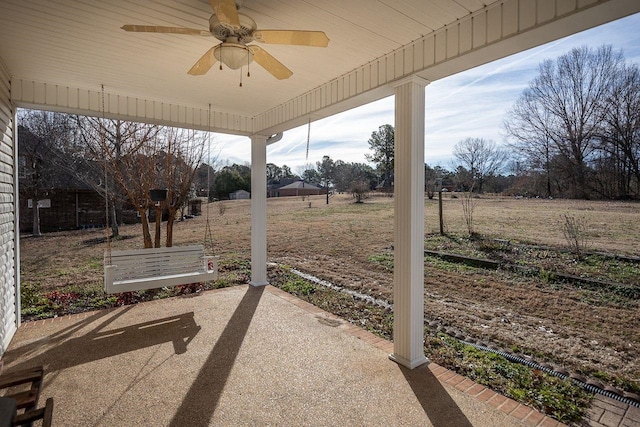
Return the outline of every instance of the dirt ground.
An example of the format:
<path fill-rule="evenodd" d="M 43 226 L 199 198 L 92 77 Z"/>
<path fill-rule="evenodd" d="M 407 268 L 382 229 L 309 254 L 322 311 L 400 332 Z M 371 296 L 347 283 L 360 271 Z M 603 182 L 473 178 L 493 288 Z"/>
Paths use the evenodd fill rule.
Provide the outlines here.
<path fill-rule="evenodd" d="M 507 272 L 447 266 L 428 261 L 425 265 L 425 318 L 478 339 L 532 356 L 541 362 L 554 362 L 568 369 L 606 378 L 611 375 L 637 387 L 640 381 L 640 301 L 607 299 L 579 287 L 549 283 L 537 277 L 526 277 Z M 335 195 L 327 206 L 323 197 L 268 199 L 268 261 L 295 268 L 336 284 L 391 301 L 393 297 L 393 272 L 383 265 L 372 261 L 372 257 L 391 254 L 393 242 L 393 198 L 378 196 L 356 205 L 348 195 Z M 566 242 L 562 232 L 562 214 L 578 215 L 589 225 L 588 237 L 590 249 L 640 256 L 640 203 L 604 202 L 483 197 L 475 200 L 474 229 L 482 236 L 543 245 L 564 246 Z M 101 286 L 103 254 L 106 248 L 103 230 L 53 233 L 39 238 L 23 236 L 21 240 L 22 283 L 37 283 L 44 290 L 70 286 Z M 177 224 L 174 245 L 203 242 L 207 215 L 211 226 L 215 252 L 227 266 L 250 260 L 250 201 L 226 201 L 211 203 L 203 215 Z M 461 235 L 466 232 L 461 200 L 446 194 L 444 200 L 445 229 L 449 233 Z M 114 249 L 141 247 L 140 228 L 136 225 L 121 228 L 124 239 L 111 242 Z M 425 200 L 425 233 L 429 236 L 438 232 L 437 200 Z M 639 277 L 630 283 L 640 283 Z"/>

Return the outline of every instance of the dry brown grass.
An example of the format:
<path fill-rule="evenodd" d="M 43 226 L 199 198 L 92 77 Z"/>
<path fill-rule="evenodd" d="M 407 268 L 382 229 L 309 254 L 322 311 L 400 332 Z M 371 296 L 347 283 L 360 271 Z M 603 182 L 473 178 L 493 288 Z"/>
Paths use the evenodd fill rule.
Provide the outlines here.
<path fill-rule="evenodd" d="M 447 267 L 427 263 L 425 268 L 425 316 L 479 338 L 522 350 L 543 359 L 556 361 L 587 373 L 599 371 L 637 382 L 640 377 L 640 329 L 639 301 L 612 302 L 577 287 L 550 285 L 537 277 L 520 277 L 502 272 Z M 393 199 L 384 196 L 372 197 L 366 203 L 355 205 L 349 195 L 335 195 L 327 206 L 323 197 L 268 199 L 268 260 L 291 266 L 337 284 L 393 300 L 393 272 L 371 261 L 370 256 L 389 253 L 393 243 Z M 474 215 L 474 228 L 480 235 L 543 245 L 566 246 L 561 227 L 563 214 L 582 216 L 589 225 L 590 249 L 640 256 L 640 203 L 479 197 Z M 22 282 L 38 283 L 44 291 L 77 283 L 84 286 L 100 286 L 105 245 L 103 230 L 54 233 L 41 238 L 24 237 L 21 240 Z M 250 258 L 250 201 L 216 202 L 210 205 L 209 214 L 215 252 L 229 268 Z M 176 224 L 175 245 L 203 242 L 206 215 Z M 465 234 L 461 200 L 447 194 L 444 201 L 445 229 L 450 233 Z M 112 243 L 114 249 L 141 247 L 139 225 L 124 226 L 120 233 L 127 238 Z M 425 233 L 438 233 L 437 200 L 425 200 Z M 226 204 L 224 215 L 215 203 Z"/>

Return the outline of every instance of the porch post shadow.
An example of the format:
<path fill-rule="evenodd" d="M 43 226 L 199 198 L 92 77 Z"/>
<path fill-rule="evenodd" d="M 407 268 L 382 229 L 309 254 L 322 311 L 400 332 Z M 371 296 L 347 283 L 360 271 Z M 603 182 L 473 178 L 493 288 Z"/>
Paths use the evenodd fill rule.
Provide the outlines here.
<path fill-rule="evenodd" d="M 243 342 L 264 290 L 264 286 L 255 287 L 250 285 L 245 294 L 213 348 L 172 419 L 170 426 L 174 427 L 193 426 L 208 426 L 213 415 L 218 405 L 227 381 Z"/>
<path fill-rule="evenodd" d="M 432 373 L 427 364 L 424 364 L 419 367 L 412 370 L 400 365 L 400 369 L 433 426 L 436 427 L 472 427 L 471 423 L 455 402 L 441 383 Z"/>

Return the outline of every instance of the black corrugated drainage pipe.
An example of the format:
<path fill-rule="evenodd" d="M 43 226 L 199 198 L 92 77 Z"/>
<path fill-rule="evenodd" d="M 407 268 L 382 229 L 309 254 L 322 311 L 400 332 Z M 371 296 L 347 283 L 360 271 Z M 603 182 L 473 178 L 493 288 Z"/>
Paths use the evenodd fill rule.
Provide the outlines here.
<path fill-rule="evenodd" d="M 588 380 L 582 376 L 576 373 L 570 373 L 562 368 L 557 367 L 544 363 L 539 363 L 535 361 L 493 348 L 483 343 L 477 343 L 468 337 L 445 330 L 442 326 L 438 327 L 437 322 L 428 322 L 433 331 L 438 330 L 466 344 L 481 350 L 498 354 L 510 361 L 523 364 L 563 379 L 570 378 L 573 383 L 587 391 L 595 394 L 599 394 L 635 407 L 640 408 L 640 397 L 632 393 L 627 393 L 609 386 L 605 386 L 598 381 L 594 380 Z M 339 286 L 292 268 L 290 271 L 300 277 L 314 283 L 331 289 L 340 292 L 348 294 L 356 298 L 387 309 L 392 309 L 393 305 L 387 301 L 380 299 L 340 286 Z"/>

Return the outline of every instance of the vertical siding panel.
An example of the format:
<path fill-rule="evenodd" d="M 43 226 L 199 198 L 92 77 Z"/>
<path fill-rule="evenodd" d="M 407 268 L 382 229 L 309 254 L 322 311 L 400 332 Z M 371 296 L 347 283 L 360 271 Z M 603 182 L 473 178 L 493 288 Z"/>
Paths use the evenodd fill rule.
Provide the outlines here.
<path fill-rule="evenodd" d="M 396 76 L 395 69 L 396 71 L 396 65 L 397 52 L 390 53 L 385 56 L 386 68 L 385 83 L 388 83 L 394 80 Z"/>
<path fill-rule="evenodd" d="M 371 87 L 377 87 L 379 83 L 379 74 L 378 61 L 375 62 L 371 64 L 370 65 L 370 83 Z"/>
<path fill-rule="evenodd" d="M 48 104 L 57 105 L 55 106 L 60 105 L 59 102 L 57 95 L 57 87 L 59 86 L 52 84 L 48 84 L 46 85 L 45 86 L 45 98 Z"/>
<path fill-rule="evenodd" d="M 68 98 L 69 91 L 68 87 L 64 86 L 56 86 L 57 92 L 56 96 L 57 100 L 57 105 L 67 107 L 69 104 L 69 96 Z"/>
<path fill-rule="evenodd" d="M 556 10 L 557 16 L 561 16 L 574 11 L 576 6 L 576 0 L 557 0 Z"/>
<path fill-rule="evenodd" d="M 35 103 L 42 104 L 46 104 L 46 88 L 45 83 L 35 82 L 34 81 L 33 88 L 33 100 Z"/>
<path fill-rule="evenodd" d="M 28 102 L 33 102 L 34 100 L 34 86 L 33 88 L 34 83 L 30 81 L 28 82 L 22 82 L 22 99 Z"/>
<path fill-rule="evenodd" d="M 487 30 L 486 17 L 486 13 L 482 13 L 473 17 L 472 28 L 473 26 L 473 48 L 478 48 L 486 44 L 486 34 Z"/>
<path fill-rule="evenodd" d="M 534 26 L 536 23 L 536 2 L 531 0 L 520 0 L 518 10 L 519 8 L 519 31 L 523 31 L 529 28 Z"/>
<path fill-rule="evenodd" d="M 70 89 L 68 94 L 69 96 L 69 100 L 68 104 L 70 108 L 74 109 L 78 109 L 79 107 L 79 93 L 77 89 Z"/>
<path fill-rule="evenodd" d="M 537 23 L 540 24 L 552 20 L 555 16 L 555 4 L 556 4 L 555 0 L 537 0 Z"/>
<path fill-rule="evenodd" d="M 446 31 L 441 31 L 435 34 L 435 61 L 436 63 L 444 61 L 446 59 L 447 35 Z"/>
<path fill-rule="evenodd" d="M 466 52 L 472 49 L 472 20 L 465 20 L 460 23 L 459 49 L 461 54 Z"/>
<path fill-rule="evenodd" d="M 353 71 L 355 72 L 350 73 L 349 82 L 349 96 L 351 97 L 356 95 L 357 91 L 357 71 Z"/>
<path fill-rule="evenodd" d="M 518 29 L 518 13 L 517 2 L 511 1 L 503 4 L 502 9 L 502 19 L 503 37 L 505 37 L 517 33 Z"/>
<path fill-rule="evenodd" d="M 460 25 L 455 25 L 447 29 L 446 33 L 447 41 L 446 54 L 447 58 L 451 58 L 459 55 L 459 43 Z"/>
<path fill-rule="evenodd" d="M 362 81 L 362 90 L 365 91 L 369 90 L 371 87 L 371 64 L 368 64 L 363 67 L 362 77 L 361 75 Z"/>
<path fill-rule="evenodd" d="M 424 52 L 423 56 L 424 66 L 427 67 L 433 65 L 435 62 L 435 36 L 430 36 L 425 39 L 423 47 L 423 52 Z"/>
<path fill-rule="evenodd" d="M 491 43 L 500 39 L 502 35 L 502 9 L 501 5 L 488 10 L 487 15 L 487 43 Z"/>
<path fill-rule="evenodd" d="M 19 277 L 16 264 L 19 251 L 16 231 L 17 211 L 15 161 L 14 110 L 11 103 L 11 87 L 9 75 L 0 60 L 0 154 L 0 202 L 0 246 L 0 298 L 0 356 L 4 353 L 17 328 L 18 322 L 16 308 L 17 303 L 16 288 Z"/>
<path fill-rule="evenodd" d="M 394 80 L 404 76 L 405 74 L 405 70 L 404 66 L 405 62 L 405 56 L 408 53 L 403 49 L 402 49 L 394 53 L 393 78 L 390 80 Z"/>
<path fill-rule="evenodd" d="M 413 44 L 413 71 L 417 71 L 424 68 L 424 40 L 421 40 Z"/>
<path fill-rule="evenodd" d="M 89 100 L 89 109 L 92 111 L 97 112 L 101 112 L 102 108 L 101 104 L 102 96 L 100 91 L 90 91 L 88 92 Z"/>
<path fill-rule="evenodd" d="M 386 67 L 387 58 L 381 58 L 378 62 L 378 85 L 384 85 L 386 82 L 386 71 L 387 65 Z"/>

